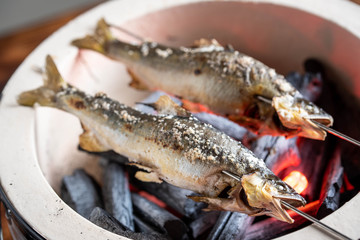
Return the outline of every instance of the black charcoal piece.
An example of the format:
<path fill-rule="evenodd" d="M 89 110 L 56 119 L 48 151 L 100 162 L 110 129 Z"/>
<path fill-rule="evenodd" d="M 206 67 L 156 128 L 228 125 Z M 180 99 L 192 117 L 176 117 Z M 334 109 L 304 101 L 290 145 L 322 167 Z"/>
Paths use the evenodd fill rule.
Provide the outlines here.
<path fill-rule="evenodd" d="M 207 212 L 203 212 L 194 220 L 189 224 L 190 229 L 191 229 L 192 236 L 195 240 L 196 239 L 204 234 L 210 229 L 213 227 L 217 220 L 220 214 L 220 211 L 209 211 Z"/>
<path fill-rule="evenodd" d="M 228 119 L 221 116 L 216 115 L 204 112 L 199 112 L 201 113 L 195 113 L 194 116 L 202 122 L 207 123 L 211 125 L 215 128 L 223 132 L 229 136 L 236 139 L 240 140 L 244 138 L 247 134 L 253 136 L 253 134 L 251 133 L 245 128 L 233 122 Z"/>
<path fill-rule="evenodd" d="M 253 218 L 245 214 L 236 212 L 222 212 L 219 217 L 213 229 L 209 235 L 207 239 L 208 240 L 232 240 L 243 239 L 243 237 L 245 233 L 248 226 L 252 223 L 253 219 Z"/>
<path fill-rule="evenodd" d="M 62 181 L 61 192 L 61 198 L 72 208 L 81 215 L 87 219 L 90 215 L 91 211 L 96 207 L 102 207 L 102 202 L 100 196 L 100 192 L 99 187 L 96 183 L 94 179 L 90 176 L 82 169 L 78 169 L 74 171 L 73 175 L 65 176 Z"/>
<path fill-rule="evenodd" d="M 278 172 L 282 170 L 282 167 L 287 165 L 288 167 L 294 165 L 298 165 L 300 160 L 298 148 L 296 144 L 297 142 L 297 138 L 286 139 L 285 137 L 264 136 L 253 142 L 252 149 L 255 155 L 259 158 L 264 160 L 268 168 L 274 171 L 276 169 Z M 287 161 L 289 164 L 283 164 L 282 161 Z"/>
<path fill-rule="evenodd" d="M 112 216 L 107 212 L 101 208 L 97 207 L 91 212 L 89 220 L 98 226 L 103 228 L 106 230 L 133 240 L 162 240 L 169 239 L 165 236 L 157 233 L 136 233 L 125 227 Z"/>
<path fill-rule="evenodd" d="M 233 212 L 226 211 L 225 212 L 221 212 L 216 222 L 207 238 L 207 240 L 213 240 L 217 239 L 220 235 L 222 231 L 225 227 L 232 213 Z"/>
<path fill-rule="evenodd" d="M 343 182 L 343 167 L 341 166 L 341 162 L 340 151 L 335 151 L 333 157 L 328 161 L 327 168 L 324 175 L 323 180 L 323 185 L 321 190 L 320 199 L 321 204 L 317 214 L 317 218 L 321 219 L 326 216 L 338 209 L 340 201 L 340 190 L 342 186 Z"/>
<path fill-rule="evenodd" d="M 286 76 L 286 80 L 290 83 L 308 100 L 314 102 L 319 98 L 323 89 L 323 67 L 320 62 L 314 59 L 309 59 L 304 62 L 304 67 L 306 71 L 303 75 L 297 72 L 292 72 Z"/>
<path fill-rule="evenodd" d="M 135 215 L 133 216 L 135 227 L 135 231 L 138 232 L 149 233 L 153 233 L 158 232 L 159 234 L 159 229 L 148 223 L 144 221 Z M 162 233 L 164 233 L 163 231 Z"/>
<path fill-rule="evenodd" d="M 273 148 L 280 137 L 276 137 L 268 135 L 258 138 L 256 141 L 255 140 L 252 144 L 251 149 L 256 156 L 261 159 L 266 159 L 270 153 L 271 149 L 273 149 Z"/>
<path fill-rule="evenodd" d="M 102 190 L 104 202 L 105 209 L 116 219 L 131 230 L 134 231 L 134 224 L 133 220 L 131 196 L 129 188 L 128 180 L 126 176 L 125 172 L 122 166 L 114 162 L 109 162 L 106 166 L 103 175 L 103 183 Z"/>
<path fill-rule="evenodd" d="M 290 223 L 280 221 L 274 218 L 268 218 L 264 220 L 258 222 L 248 227 L 242 239 L 247 240 L 266 240 L 273 239 L 294 231 L 298 230 L 299 228 L 310 224 L 306 219 L 300 216 L 296 215 L 292 218 L 296 221 L 292 224 L 288 224 Z"/>
<path fill-rule="evenodd" d="M 329 159 L 333 153 L 334 148 L 333 147 L 329 137 L 325 141 L 321 141 L 310 139 L 304 139 L 299 140 L 297 145 L 298 145 L 300 156 L 301 164 L 295 168 L 306 176 L 308 183 L 311 183 L 302 193 L 306 198 L 309 203 L 318 199 L 321 191 L 322 180 L 325 168 Z"/>
<path fill-rule="evenodd" d="M 307 73 L 312 73 L 314 74 L 319 73 L 323 74 L 324 72 L 324 67 L 320 61 L 314 58 L 308 58 L 304 63 L 304 68 Z"/>
<path fill-rule="evenodd" d="M 206 205 L 206 204 L 194 201 L 186 197 L 195 193 L 191 191 L 174 186 L 165 182 L 160 183 L 147 182 L 143 182 L 139 180 L 134 177 L 135 173 L 139 169 L 132 167 L 128 169 L 131 184 L 139 189 L 143 190 L 155 196 L 164 202 L 170 207 L 181 214 L 189 218 L 195 218 L 202 210 Z"/>
<path fill-rule="evenodd" d="M 134 212 L 135 215 L 144 221 L 148 223 L 153 225 L 158 228 L 162 231 L 164 231 L 169 235 L 171 239 L 183 239 L 187 237 L 187 232 L 188 230 L 186 225 L 178 218 L 164 209 L 160 207 L 154 203 L 143 197 L 135 193 L 132 193 L 132 197 Z"/>
<path fill-rule="evenodd" d="M 325 86 L 324 93 L 321 99 L 321 103 L 325 110 L 331 114 L 335 120 L 332 128 L 355 139 L 359 140 L 360 138 L 360 116 L 360 103 L 356 96 L 347 91 L 345 87 L 342 85 L 343 81 L 335 75 L 331 75 L 332 79 L 325 79 L 327 84 Z M 360 151 L 359 147 L 344 140 L 338 139 L 342 150 L 342 165 L 350 183 L 358 190 L 360 187 L 360 160 L 359 162 Z M 327 138 L 331 137 L 330 133 Z"/>
<path fill-rule="evenodd" d="M 98 226 L 99 226 L 105 229 L 114 233 L 120 234 L 129 229 L 116 220 L 112 215 L 103 209 L 99 207 L 95 207 L 97 208 L 94 208 L 89 216 L 89 220 Z"/>

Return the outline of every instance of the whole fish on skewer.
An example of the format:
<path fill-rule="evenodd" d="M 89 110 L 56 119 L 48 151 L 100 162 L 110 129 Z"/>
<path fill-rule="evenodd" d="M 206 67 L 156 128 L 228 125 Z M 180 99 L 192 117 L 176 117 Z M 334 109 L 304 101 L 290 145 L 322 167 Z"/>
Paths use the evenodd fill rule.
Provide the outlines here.
<path fill-rule="evenodd" d="M 72 44 L 82 49 L 90 49 L 122 62 L 126 65 L 133 79 L 130 85 L 136 88 L 152 90 L 159 89 L 193 102 L 205 105 L 213 112 L 225 116 L 241 125 L 246 127 L 260 135 L 282 135 L 288 137 L 299 136 L 323 140 L 327 133 L 316 125 L 313 120 L 321 123 L 326 126 L 332 126 L 333 118 L 323 110 L 311 102 L 307 101 L 284 77 L 259 61 L 231 49 L 224 48 L 215 41 L 200 41 L 195 48 L 182 47 L 178 48 L 164 46 L 153 42 L 144 42 L 139 45 L 133 45 L 117 40 L 112 36 L 107 23 L 103 19 L 99 21 L 94 35 L 89 35 L 81 39 L 74 40 Z M 270 99 L 270 104 L 266 102 L 260 99 Z"/>
<path fill-rule="evenodd" d="M 84 130 L 79 139 L 81 148 L 93 152 L 99 152 L 111 150 L 128 157 L 131 163 L 143 170 L 136 173 L 136 177 L 143 181 L 161 182 L 165 181 L 179 187 L 184 188 L 197 192 L 200 196 L 191 196 L 193 200 L 208 203 L 208 209 L 236 211 L 252 215 L 268 215 L 292 224 L 293 220 L 279 202 L 284 201 L 296 207 L 305 204 L 305 200 L 289 186 L 276 176 L 265 166 L 264 162 L 241 144 L 207 124 L 202 123 L 170 100 L 169 96 L 163 96 L 153 105 L 161 115 L 152 115 L 140 112 L 111 99 L 104 94 L 98 94 L 91 96 L 66 83 L 60 75 L 51 57 L 48 56 L 46 62 L 46 76 L 44 80 L 44 85 L 36 89 L 21 93 L 18 98 L 18 103 L 27 106 L 32 106 L 36 103 L 68 112 L 78 117 Z M 222 171 L 234 173 L 241 178 L 241 182 L 226 175 Z"/>

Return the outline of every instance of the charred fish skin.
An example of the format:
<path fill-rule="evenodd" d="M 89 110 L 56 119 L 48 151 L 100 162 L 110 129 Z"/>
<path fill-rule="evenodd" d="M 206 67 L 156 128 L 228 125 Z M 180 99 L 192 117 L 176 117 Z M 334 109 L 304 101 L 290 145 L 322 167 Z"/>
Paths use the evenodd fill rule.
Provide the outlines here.
<path fill-rule="evenodd" d="M 279 203 L 283 200 L 288 202 L 295 206 L 303 205 L 306 201 L 290 187 L 283 182 L 270 171 L 263 162 L 241 144 L 207 124 L 202 123 L 185 111 L 176 111 L 181 115 L 167 115 L 166 111 L 173 112 L 180 109 L 170 109 L 175 106 L 168 96 L 164 96 L 155 105 L 163 115 L 151 115 L 140 112 L 111 99 L 102 93 L 91 96 L 79 90 L 64 82 L 59 73 L 52 58 L 48 56 L 46 63 L 46 77 L 44 81 L 44 85 L 36 89 L 21 93 L 18 98 L 18 103 L 27 106 L 31 106 L 37 103 L 41 105 L 61 109 L 78 117 L 84 130 L 79 139 L 81 148 L 89 151 L 96 152 L 112 150 L 129 158 L 131 162 L 146 171 L 138 171 L 136 177 L 143 181 L 161 182 L 166 181 L 176 186 L 188 189 L 200 193 L 200 197 L 189 197 L 194 200 L 208 203 L 210 209 L 237 211 L 253 215 L 259 215 L 266 214 L 290 223 L 293 221 Z M 222 173 L 224 170 L 236 174 L 242 178 L 240 182 Z M 219 197 L 224 190 L 227 197 Z"/>
<path fill-rule="evenodd" d="M 133 79 L 130 86 L 140 89 L 159 89 L 188 100 L 206 105 L 211 110 L 217 113 L 228 117 L 239 124 L 246 127 L 260 135 L 283 135 L 287 137 L 300 136 L 317 139 L 325 139 L 326 132 L 317 127 L 310 119 L 316 120 L 328 126 L 332 125 L 333 121 L 332 117 L 320 108 L 313 104 L 311 110 L 304 108 L 303 97 L 282 75 L 278 74 L 271 68 L 253 58 L 235 51 L 224 48 L 216 42 L 203 41 L 194 48 L 182 47 L 178 48 L 165 46 L 154 42 L 145 42 L 139 45 L 132 45 L 119 41 L 112 36 L 107 24 L 102 18 L 98 23 L 94 35 L 72 41 L 72 44 L 78 48 L 98 51 L 106 56 L 124 63 L 128 68 L 129 72 Z M 258 95 L 271 100 L 272 105 L 258 99 Z"/>

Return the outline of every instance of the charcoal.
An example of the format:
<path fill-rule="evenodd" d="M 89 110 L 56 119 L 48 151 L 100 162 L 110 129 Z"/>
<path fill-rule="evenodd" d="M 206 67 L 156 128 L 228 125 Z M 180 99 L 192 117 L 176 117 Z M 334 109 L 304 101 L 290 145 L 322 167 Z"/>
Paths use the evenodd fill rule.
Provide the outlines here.
<path fill-rule="evenodd" d="M 245 214 L 237 212 L 222 212 L 219 217 L 213 229 L 209 235 L 207 239 L 208 240 L 215 240 L 219 239 L 223 240 L 242 239 L 248 226 L 252 223 L 253 219 L 253 218 Z"/>
<path fill-rule="evenodd" d="M 134 231 L 134 226 L 132 210 L 131 194 L 130 193 L 128 181 L 122 166 L 114 162 L 109 162 L 105 168 L 103 179 L 103 185 L 102 190 L 104 202 L 105 209 L 116 219 L 131 230 Z"/>
<path fill-rule="evenodd" d="M 296 169 L 303 173 L 306 177 L 309 183 L 310 183 L 307 188 L 302 194 L 305 195 L 308 201 L 314 201 L 319 198 L 319 195 L 321 191 L 321 185 L 325 167 L 329 158 L 329 154 L 332 155 L 333 151 L 332 146 L 332 142 L 329 142 L 329 138 L 327 141 L 321 141 L 309 139 L 301 139 L 301 141 L 298 141 L 298 145 L 300 153 L 301 162 L 299 166 L 296 167 Z"/>
<path fill-rule="evenodd" d="M 107 230 L 115 233 L 120 234 L 129 229 L 118 221 L 109 213 L 105 210 L 99 207 L 95 207 L 97 208 L 94 208 L 89 216 L 89 220 L 93 223 Z"/>
<path fill-rule="evenodd" d="M 322 90 L 322 75 L 319 73 L 306 73 L 303 75 L 298 74 L 300 73 L 292 73 L 285 78 L 302 94 L 304 98 L 312 102 L 316 101 L 320 95 Z"/>
<path fill-rule="evenodd" d="M 100 196 L 100 189 L 93 178 L 86 173 L 83 169 L 78 169 L 74 171 L 73 175 L 65 176 L 62 181 L 61 190 L 61 197 L 68 205 L 85 218 L 89 218 L 91 211 L 96 207 L 102 207 L 102 202 Z"/>
<path fill-rule="evenodd" d="M 341 165 L 340 151 L 336 151 L 333 156 L 328 163 L 327 168 L 324 175 L 322 188 L 321 190 L 320 199 L 321 205 L 316 216 L 320 219 L 328 215 L 338 209 L 340 202 L 340 190 L 342 186 L 343 182 L 343 168 Z"/>
<path fill-rule="evenodd" d="M 315 59 L 307 59 L 304 64 L 305 72 L 302 76 L 299 72 L 292 72 L 286 76 L 286 80 L 290 83 L 303 95 L 305 99 L 314 102 L 319 98 L 322 91 L 323 85 L 324 68 L 320 62 Z"/>
<path fill-rule="evenodd" d="M 256 141 L 255 140 L 252 144 L 251 149 L 256 156 L 261 159 L 266 159 L 269 154 L 270 154 L 270 150 L 273 149 L 273 148 L 280 137 L 276 137 L 268 135 L 258 138 Z"/>
<path fill-rule="evenodd" d="M 194 192 L 174 186 L 168 183 L 164 182 L 161 183 L 145 182 L 139 180 L 134 177 L 135 172 L 139 169 L 136 168 L 129 168 L 130 183 L 139 189 L 143 190 L 155 196 L 159 199 L 164 202 L 170 207 L 181 214 L 189 218 L 194 219 L 197 215 L 201 213 L 201 210 L 207 205 L 204 203 L 196 202 L 186 197 L 190 195 L 194 195 Z"/>
<path fill-rule="evenodd" d="M 300 156 L 299 151 L 297 145 L 297 138 L 286 139 L 285 137 L 264 136 L 253 142 L 252 149 L 255 155 L 259 158 L 264 160 L 268 168 L 272 170 L 276 174 L 280 172 L 284 169 L 291 166 L 296 166 L 300 164 Z"/>
<path fill-rule="evenodd" d="M 149 224 L 141 219 L 135 215 L 133 217 L 136 231 L 138 232 L 149 233 L 153 233 L 158 232 L 159 229 L 150 224 Z"/>
<path fill-rule="evenodd" d="M 187 232 L 188 230 L 186 225 L 178 218 L 164 209 L 160 207 L 154 203 L 139 195 L 135 193 L 132 193 L 132 198 L 134 210 L 134 214 L 143 220 L 150 224 L 152 224 L 163 232 L 165 232 L 169 235 L 171 239 L 183 239 L 187 237 Z"/>
<path fill-rule="evenodd" d="M 192 233 L 192 237 L 196 239 L 197 238 L 204 234 L 210 229 L 213 227 L 217 220 L 220 214 L 220 212 L 218 211 L 210 211 L 208 212 L 202 212 L 196 219 L 192 221 L 189 225 L 190 228 Z"/>
<path fill-rule="evenodd" d="M 316 103 L 320 106 L 334 118 L 334 124 L 332 128 L 353 138 L 359 140 L 360 138 L 360 124 L 355 124 L 360 121 L 360 103 L 358 97 L 353 94 L 355 90 L 349 88 L 349 85 L 344 85 L 347 81 L 351 82 L 350 79 L 346 79 L 346 76 L 340 76 L 329 66 L 324 65 L 324 69 L 322 74 L 324 82 L 322 94 Z M 347 176 L 351 184 L 358 189 L 360 188 L 360 163 L 359 159 L 360 151 L 359 147 L 341 139 L 337 139 L 341 146 L 342 151 L 341 156 L 342 165 Z M 329 134 L 327 138 L 332 137 Z"/>
<path fill-rule="evenodd" d="M 209 235 L 208 234 L 207 240 L 213 240 L 218 239 L 218 235 L 219 237 L 221 233 L 224 228 L 225 228 L 228 221 L 232 213 L 233 212 L 226 211 L 225 212 L 221 212 L 212 230 Z"/>
<path fill-rule="evenodd" d="M 306 224 L 306 219 L 305 219 L 301 217 L 294 217 L 295 222 L 293 224 L 285 223 L 287 222 L 282 222 L 273 218 L 269 218 L 252 225 L 247 229 L 244 235 L 244 240 L 259 240 L 257 239 L 266 240 L 276 238 L 296 230 L 297 229 L 298 229 Z"/>
<path fill-rule="evenodd" d="M 90 215 L 90 216 L 89 220 L 98 226 L 103 228 L 104 229 L 127 238 L 135 240 L 148 240 L 169 239 L 164 235 L 163 235 L 156 233 L 146 234 L 148 233 L 135 233 L 119 222 L 110 214 L 104 210 L 98 207 L 94 208 Z"/>
<path fill-rule="evenodd" d="M 236 139 L 240 140 L 244 138 L 247 135 L 254 137 L 254 135 L 248 131 L 248 130 L 233 122 L 224 117 L 204 112 L 199 112 L 201 113 L 195 113 L 194 116 L 202 122 L 207 123 L 211 125 L 215 128 L 223 132 L 229 136 Z"/>
<path fill-rule="evenodd" d="M 357 123 L 360 121 L 360 105 L 359 101 L 355 97 L 351 95 L 347 95 L 340 93 L 337 87 L 333 86 L 332 90 L 334 91 L 333 95 L 328 97 L 324 102 L 328 101 L 332 101 L 331 107 L 333 108 L 331 113 L 335 119 L 333 128 L 355 139 L 360 140 L 360 125 L 355 123 Z M 360 153 L 360 149 L 359 147 L 344 140 L 338 139 L 341 146 L 342 152 L 341 157 L 343 166 L 346 173 L 351 184 L 358 189 L 360 188 L 360 163 L 359 159 Z M 337 101 L 333 101 L 334 98 Z"/>

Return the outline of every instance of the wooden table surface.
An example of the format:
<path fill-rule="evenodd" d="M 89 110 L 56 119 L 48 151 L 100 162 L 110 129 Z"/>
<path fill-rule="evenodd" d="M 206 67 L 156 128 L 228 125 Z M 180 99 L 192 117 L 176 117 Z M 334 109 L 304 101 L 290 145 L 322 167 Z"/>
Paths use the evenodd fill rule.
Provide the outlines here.
<path fill-rule="evenodd" d="M 24 28 L 6 36 L 0 37 L 0 93 L 11 76 L 24 59 L 44 40 L 55 31 L 77 16 L 91 8 L 97 5 L 91 5 L 62 14 L 52 19 Z M 1 205 L 1 223 L 3 231 L 4 240 L 12 240 L 6 221 L 4 214 L 4 209 Z M 98 0 L 100 4 L 102 1 Z"/>
<path fill-rule="evenodd" d="M 8 80 L 16 69 L 29 54 L 44 40 L 50 35 L 62 26 L 64 25 L 72 19 L 89 9 L 97 5 L 96 4 L 71 11 L 54 18 L 22 29 L 15 32 L 6 36 L 0 37 L 0 93 Z M 99 1 L 99 3 L 104 1 Z"/>

